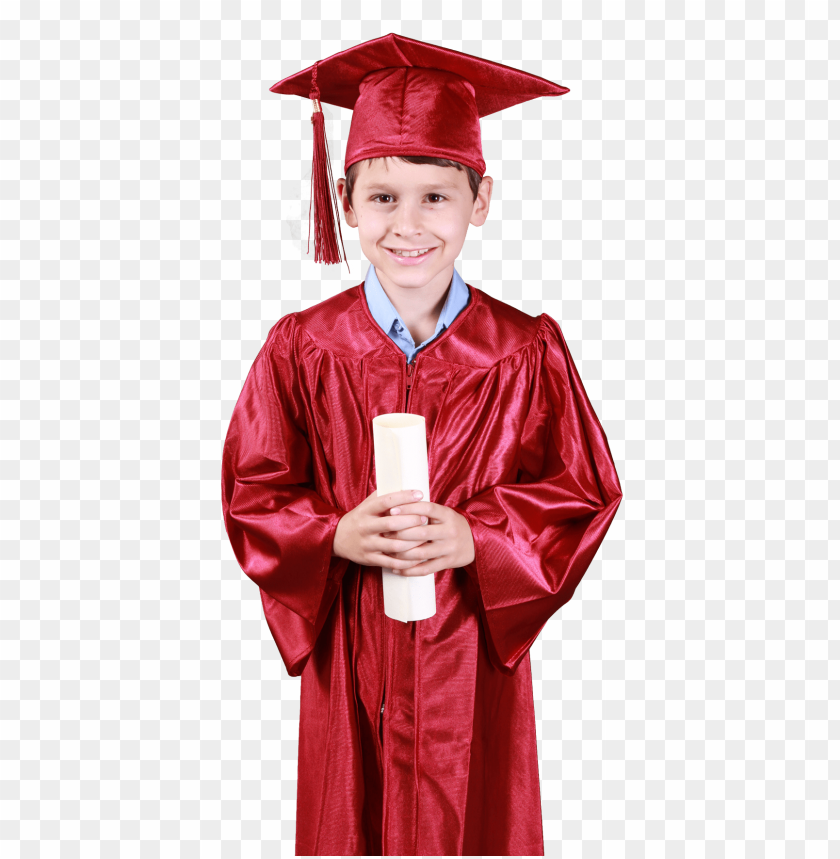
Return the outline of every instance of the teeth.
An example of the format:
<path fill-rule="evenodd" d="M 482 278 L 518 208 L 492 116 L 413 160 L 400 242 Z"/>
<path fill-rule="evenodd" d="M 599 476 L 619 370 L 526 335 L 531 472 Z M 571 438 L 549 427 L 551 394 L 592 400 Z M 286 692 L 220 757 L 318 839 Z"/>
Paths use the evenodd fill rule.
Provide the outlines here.
<path fill-rule="evenodd" d="M 411 257 L 415 257 L 427 253 L 431 248 L 421 251 L 405 252 L 396 250 L 392 250 L 391 252 L 401 256 Z"/>

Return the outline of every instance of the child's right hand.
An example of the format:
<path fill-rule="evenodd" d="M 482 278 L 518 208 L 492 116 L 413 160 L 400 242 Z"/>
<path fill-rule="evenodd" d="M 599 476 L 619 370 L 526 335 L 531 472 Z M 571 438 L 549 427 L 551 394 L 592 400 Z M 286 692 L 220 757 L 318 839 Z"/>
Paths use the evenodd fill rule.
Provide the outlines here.
<path fill-rule="evenodd" d="M 391 508 L 419 500 L 412 489 L 391 493 L 378 497 L 375 490 L 363 502 L 342 517 L 336 530 L 333 546 L 333 555 L 348 559 L 363 566 L 381 566 L 387 569 L 404 570 L 417 565 L 420 561 L 393 558 L 389 553 L 402 553 L 423 544 L 425 540 L 416 541 L 385 537 L 382 533 L 395 532 L 427 523 L 427 517 L 414 514 L 389 514 Z"/>

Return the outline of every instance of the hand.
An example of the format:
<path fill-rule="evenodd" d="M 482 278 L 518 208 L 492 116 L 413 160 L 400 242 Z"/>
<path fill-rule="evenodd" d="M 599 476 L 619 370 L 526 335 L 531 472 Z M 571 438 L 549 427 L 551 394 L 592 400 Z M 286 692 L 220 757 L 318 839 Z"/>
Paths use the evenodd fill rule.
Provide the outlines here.
<path fill-rule="evenodd" d="M 463 515 L 449 507 L 422 500 L 404 502 L 391 509 L 391 531 L 383 533 L 384 537 L 399 535 L 399 539 L 415 542 L 413 546 L 405 545 L 396 552 L 388 552 L 391 560 L 381 566 L 393 568 L 395 573 L 405 576 L 417 576 L 428 575 L 440 570 L 466 566 L 475 559 L 474 541 L 469 523 Z M 417 525 L 417 515 L 429 518 L 429 525 Z M 397 567 L 397 562 L 412 561 L 411 567 Z"/>
<path fill-rule="evenodd" d="M 404 506 L 415 499 L 411 489 L 378 497 L 375 491 L 354 509 L 347 512 L 340 520 L 335 533 L 332 550 L 334 555 L 348 559 L 363 566 L 381 566 L 398 572 L 415 565 L 417 561 L 407 560 L 396 560 L 394 554 L 421 546 L 427 541 L 425 536 L 402 536 L 398 538 L 391 532 L 425 524 L 427 518 L 421 514 L 405 515 L 399 517 L 389 516 L 387 510 L 398 505 Z M 388 537 L 382 534 L 388 531 Z"/>

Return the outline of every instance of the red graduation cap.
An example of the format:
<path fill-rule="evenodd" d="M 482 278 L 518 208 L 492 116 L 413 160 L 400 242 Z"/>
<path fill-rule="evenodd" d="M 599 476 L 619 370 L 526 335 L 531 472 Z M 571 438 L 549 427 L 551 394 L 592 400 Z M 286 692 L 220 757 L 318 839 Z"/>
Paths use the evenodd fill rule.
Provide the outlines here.
<path fill-rule="evenodd" d="M 359 160 L 398 155 L 446 158 L 473 168 L 483 177 L 486 167 L 482 154 L 479 118 L 538 97 L 564 95 L 568 88 L 526 72 L 467 54 L 392 33 L 342 51 L 276 83 L 269 90 L 313 99 L 314 146 L 311 196 L 315 204 L 315 262 L 340 263 L 335 228 L 340 239 L 340 218 L 325 135 L 322 102 L 354 110 L 346 149 L 345 170 Z"/>

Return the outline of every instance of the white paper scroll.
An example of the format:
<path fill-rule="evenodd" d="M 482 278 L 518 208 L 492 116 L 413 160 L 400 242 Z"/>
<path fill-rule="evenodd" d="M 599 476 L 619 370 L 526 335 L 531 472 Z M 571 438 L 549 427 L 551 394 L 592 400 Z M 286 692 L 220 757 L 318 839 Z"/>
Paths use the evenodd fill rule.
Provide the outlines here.
<path fill-rule="evenodd" d="M 430 500 L 425 417 L 408 413 L 392 413 L 377 416 L 373 420 L 374 455 L 378 497 L 392 492 L 417 489 L 423 491 L 423 500 Z M 383 567 L 382 574 L 385 613 L 389 618 L 406 622 L 430 618 L 436 613 L 435 578 L 433 573 L 421 576 L 405 577 Z"/>

